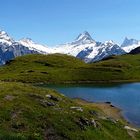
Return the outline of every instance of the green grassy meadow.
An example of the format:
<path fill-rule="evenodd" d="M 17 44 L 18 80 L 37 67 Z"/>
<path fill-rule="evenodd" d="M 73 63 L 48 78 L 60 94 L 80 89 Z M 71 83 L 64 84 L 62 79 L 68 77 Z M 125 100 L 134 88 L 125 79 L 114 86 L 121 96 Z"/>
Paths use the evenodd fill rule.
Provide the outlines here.
<path fill-rule="evenodd" d="M 140 132 L 128 131 L 123 126 L 129 125 L 122 119 L 117 120 L 116 118 L 112 118 L 105 113 L 97 106 L 93 106 L 89 104 L 81 104 L 76 100 L 70 99 L 59 93 L 54 90 L 37 87 L 33 86 L 33 84 L 40 83 L 49 83 L 53 84 L 62 83 L 91 83 L 100 82 L 104 83 L 113 82 L 131 82 L 140 81 L 140 55 L 133 55 L 113 56 L 105 60 L 95 63 L 87 64 L 82 61 L 71 56 L 64 55 L 60 54 L 46 55 L 41 55 L 28 55 L 15 58 L 17 59 L 12 60 L 5 65 L 0 67 L 0 139 L 3 140 L 140 140 Z"/>

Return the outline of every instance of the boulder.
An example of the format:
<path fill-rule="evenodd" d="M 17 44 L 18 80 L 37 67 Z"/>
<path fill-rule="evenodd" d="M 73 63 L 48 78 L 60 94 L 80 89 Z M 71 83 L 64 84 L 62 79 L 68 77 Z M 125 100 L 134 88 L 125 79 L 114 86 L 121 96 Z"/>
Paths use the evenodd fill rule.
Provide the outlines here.
<path fill-rule="evenodd" d="M 51 106 L 55 106 L 56 104 L 55 103 L 44 100 L 40 100 L 40 104 L 45 107 Z"/>
<path fill-rule="evenodd" d="M 48 95 L 50 94 L 46 95 L 46 97 L 54 101 L 59 101 L 60 99 L 52 95 Z"/>
<path fill-rule="evenodd" d="M 93 119 L 89 119 L 82 117 L 80 117 L 78 121 L 77 122 L 77 123 L 80 127 L 82 129 L 86 129 L 87 126 L 94 126 L 96 129 L 97 125 L 97 124 L 95 120 Z"/>

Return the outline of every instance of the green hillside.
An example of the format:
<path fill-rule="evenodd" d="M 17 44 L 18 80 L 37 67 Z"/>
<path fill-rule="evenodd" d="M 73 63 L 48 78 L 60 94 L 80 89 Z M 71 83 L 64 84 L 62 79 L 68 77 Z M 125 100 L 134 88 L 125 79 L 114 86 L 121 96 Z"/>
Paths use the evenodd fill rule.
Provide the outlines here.
<path fill-rule="evenodd" d="M 95 63 L 90 64 L 86 64 L 80 60 L 70 56 L 59 54 L 45 55 L 41 55 L 37 54 L 39 55 L 28 55 L 20 57 L 17 58 L 9 62 L 8 62 L 6 66 L 0 67 L 0 80 L 5 81 L 14 81 L 30 83 L 41 83 L 39 82 L 48 83 L 82 83 L 103 82 L 127 82 L 140 81 L 140 55 L 132 55 L 114 56 L 107 60 L 102 61 Z"/>
<path fill-rule="evenodd" d="M 73 100 L 68 98 L 63 95 L 56 92 L 56 91 L 39 87 L 35 87 L 28 83 L 73 83 L 104 82 L 121 82 L 140 81 L 140 71 L 139 69 L 140 55 L 127 55 L 115 57 L 114 56 L 98 63 L 86 64 L 80 60 L 70 56 L 60 54 L 46 55 L 36 55 L 28 55 L 17 58 L 0 67 L 0 139 L 5 140 L 140 140 L 140 133 L 133 130 L 126 130 L 124 127 L 128 125 L 122 118 L 118 109 L 108 104 L 101 104 L 89 103 L 79 100 Z"/>
<path fill-rule="evenodd" d="M 124 129 L 125 123 L 122 119 L 117 120 L 108 116 L 101 111 L 97 106 L 95 107 L 89 104 L 91 103 L 86 104 L 82 104 L 77 101 L 69 99 L 62 95 L 57 93 L 56 91 L 40 88 L 34 87 L 30 85 L 16 83 L 12 82 L 8 83 L 2 81 L 0 84 L 0 139 L 3 140 L 132 140 L 136 140 L 140 139 L 140 132 L 128 131 Z"/>

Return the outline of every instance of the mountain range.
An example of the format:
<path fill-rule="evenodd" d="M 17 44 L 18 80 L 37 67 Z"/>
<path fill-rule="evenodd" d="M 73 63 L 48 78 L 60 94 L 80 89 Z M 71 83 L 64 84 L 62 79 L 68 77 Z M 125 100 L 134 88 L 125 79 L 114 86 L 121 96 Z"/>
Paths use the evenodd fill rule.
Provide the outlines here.
<path fill-rule="evenodd" d="M 104 43 L 96 41 L 92 38 L 90 34 L 86 31 L 80 34 L 79 35 L 75 40 L 69 43 L 64 44 L 55 46 L 56 47 L 50 47 L 35 43 L 31 39 L 27 38 L 23 38 L 23 39 L 17 41 L 15 40 L 11 37 L 4 31 L 0 31 L 0 65 L 2 65 L 4 64 L 8 61 L 18 56 L 21 56 L 27 54 L 47 54 L 60 53 L 74 56 L 88 63 L 91 62 L 95 62 L 103 59 L 112 55 L 121 55 L 127 53 L 128 53 L 132 50 L 140 46 L 140 41 L 133 39 L 128 39 L 127 36 L 121 46 L 111 40 L 109 41 L 105 41 Z"/>

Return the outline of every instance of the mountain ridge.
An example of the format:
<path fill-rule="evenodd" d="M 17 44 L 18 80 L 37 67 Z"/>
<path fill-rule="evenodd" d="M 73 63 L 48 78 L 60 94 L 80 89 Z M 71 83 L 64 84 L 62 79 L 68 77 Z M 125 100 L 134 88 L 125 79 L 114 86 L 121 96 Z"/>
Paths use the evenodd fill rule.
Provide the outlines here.
<path fill-rule="evenodd" d="M 2 65 L 6 63 L 6 61 L 8 61 L 18 56 L 21 56 L 27 54 L 38 54 L 36 53 L 43 54 L 48 54 L 59 53 L 64 54 L 71 55 L 75 57 L 79 58 L 84 61 L 88 63 L 91 62 L 95 62 L 103 59 L 112 55 L 121 55 L 127 53 L 128 53 L 133 49 L 137 48 L 139 46 L 140 42 L 134 39 L 130 39 L 126 38 L 125 39 L 121 46 L 111 40 L 103 42 L 101 42 L 95 41 L 87 31 L 82 32 L 84 33 L 79 34 L 77 38 L 73 41 L 72 42 L 61 45 L 53 46 L 55 47 L 50 47 L 46 45 L 43 45 L 36 43 L 29 38 L 24 38 L 20 40 L 17 41 L 12 38 L 4 31 L 0 31 L 0 65 Z"/>

